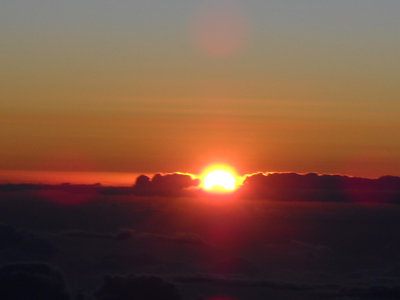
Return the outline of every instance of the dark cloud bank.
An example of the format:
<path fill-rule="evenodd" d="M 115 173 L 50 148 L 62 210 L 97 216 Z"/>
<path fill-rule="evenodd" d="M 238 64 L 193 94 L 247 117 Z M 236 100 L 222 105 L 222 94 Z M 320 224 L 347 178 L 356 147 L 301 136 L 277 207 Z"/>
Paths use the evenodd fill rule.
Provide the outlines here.
<path fill-rule="evenodd" d="M 371 179 L 338 175 L 320 175 L 313 173 L 303 175 L 295 173 L 275 173 L 267 175 L 260 173 L 247 177 L 243 182 L 243 186 L 239 192 L 245 197 L 290 201 L 328 201 L 335 202 L 339 201 L 350 202 L 375 202 L 400 203 L 400 178 L 392 176 L 384 176 L 377 179 Z"/>
<path fill-rule="evenodd" d="M 234 194 L 243 198 L 291 201 L 353 202 L 400 203 L 400 177 L 390 176 L 385 176 L 375 179 L 362 178 L 339 175 L 320 175 L 313 173 L 306 174 L 288 173 L 276 173 L 268 174 L 259 173 L 246 176 L 242 184 Z M 0 191 L 47 190 L 66 192 L 76 194 L 88 193 L 111 195 L 158 196 L 166 197 L 203 196 L 204 192 L 198 188 L 200 181 L 186 174 L 174 173 L 172 174 L 156 174 L 151 178 L 144 175 L 139 176 L 132 187 L 121 187 L 103 186 L 99 184 L 91 185 L 72 185 L 67 183 L 59 185 L 21 184 L 8 184 L 0 185 Z"/>
<path fill-rule="evenodd" d="M 400 198 L 400 178 L 387 176 L 376 179 L 355 178 L 346 176 L 284 173 L 280 174 L 254 174 L 246 178 L 241 188 L 231 195 L 210 195 L 198 188 L 199 181 L 186 174 L 158 174 L 151 178 L 141 175 L 132 187 L 107 187 L 99 185 L 57 185 L 9 184 L 0 186 L 0 299 L 15 300 L 45 300 L 50 299 L 73 300 L 130 300 L 134 299 L 209 300 L 303 299 L 314 300 L 400 299 Z"/>

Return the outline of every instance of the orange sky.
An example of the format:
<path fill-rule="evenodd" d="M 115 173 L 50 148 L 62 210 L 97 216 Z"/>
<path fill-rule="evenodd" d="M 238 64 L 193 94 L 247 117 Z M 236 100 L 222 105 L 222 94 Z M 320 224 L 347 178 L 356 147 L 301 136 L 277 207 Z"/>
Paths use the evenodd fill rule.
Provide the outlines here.
<path fill-rule="evenodd" d="M 46 0 L 41 0 L 34 3 L 5 1 L 0 4 L 0 39 L 4 47 L 0 54 L 2 65 L 0 73 L 0 170 L 35 170 L 151 173 L 181 171 L 197 174 L 207 165 L 216 162 L 233 165 L 241 174 L 263 171 L 282 171 L 336 173 L 373 177 L 389 174 L 400 175 L 400 89 L 399 81 L 400 23 L 398 16 L 400 5 L 398 1 L 387 1 L 383 4 L 367 1 L 362 4 L 303 1 L 298 2 L 220 1 L 182 4 L 169 0 L 162 3 L 98 3 L 93 1 L 53 4 Z"/>

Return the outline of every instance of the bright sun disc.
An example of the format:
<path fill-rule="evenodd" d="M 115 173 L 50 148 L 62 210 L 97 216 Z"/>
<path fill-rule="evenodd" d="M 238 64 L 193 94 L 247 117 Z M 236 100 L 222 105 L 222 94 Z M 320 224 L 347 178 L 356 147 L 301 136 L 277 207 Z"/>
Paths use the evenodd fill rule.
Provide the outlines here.
<path fill-rule="evenodd" d="M 206 174 L 203 180 L 203 185 L 204 189 L 209 190 L 219 190 L 232 191 L 235 189 L 236 185 L 236 180 L 234 176 L 230 172 L 223 170 L 215 170 Z"/>

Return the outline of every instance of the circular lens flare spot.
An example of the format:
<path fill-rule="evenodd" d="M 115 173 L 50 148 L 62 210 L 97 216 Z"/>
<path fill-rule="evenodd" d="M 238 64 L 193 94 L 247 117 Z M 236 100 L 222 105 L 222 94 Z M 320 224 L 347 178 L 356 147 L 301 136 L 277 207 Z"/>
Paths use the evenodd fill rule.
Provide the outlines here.
<path fill-rule="evenodd" d="M 224 57 L 232 55 L 236 53 L 242 48 L 248 34 L 248 24 L 247 19 L 239 6 L 235 5 L 234 1 L 230 0 L 222 0 L 214 1 L 207 1 L 202 10 L 199 11 L 193 22 L 192 29 L 192 35 L 197 46 L 206 54 L 215 57 Z"/>

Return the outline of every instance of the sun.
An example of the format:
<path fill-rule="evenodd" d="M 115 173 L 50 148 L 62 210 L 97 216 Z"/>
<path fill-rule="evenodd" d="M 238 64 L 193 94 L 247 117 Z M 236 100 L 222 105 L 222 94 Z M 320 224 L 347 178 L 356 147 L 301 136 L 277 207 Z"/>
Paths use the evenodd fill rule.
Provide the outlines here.
<path fill-rule="evenodd" d="M 235 179 L 232 174 L 226 171 L 221 170 L 217 170 L 209 173 L 204 177 L 204 180 L 203 185 L 206 190 L 209 190 L 216 187 L 220 187 L 225 189 L 226 190 L 234 190 L 235 186 Z"/>
<path fill-rule="evenodd" d="M 207 170 L 203 173 L 202 180 L 202 185 L 205 190 L 212 192 L 230 192 L 234 191 L 237 187 L 238 181 L 237 177 L 235 173 L 232 169 L 225 166 L 214 166 L 206 169 Z"/>

